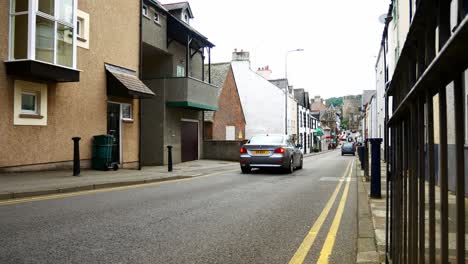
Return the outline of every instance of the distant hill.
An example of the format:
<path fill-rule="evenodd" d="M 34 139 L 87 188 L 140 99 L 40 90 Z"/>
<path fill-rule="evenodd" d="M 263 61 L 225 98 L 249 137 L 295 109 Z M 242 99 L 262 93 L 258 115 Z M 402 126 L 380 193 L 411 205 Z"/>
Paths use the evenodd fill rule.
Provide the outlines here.
<path fill-rule="evenodd" d="M 333 106 L 341 108 L 343 104 L 343 97 L 334 97 L 324 100 L 326 101 L 326 105 L 328 106 L 331 105 L 335 105 Z"/>

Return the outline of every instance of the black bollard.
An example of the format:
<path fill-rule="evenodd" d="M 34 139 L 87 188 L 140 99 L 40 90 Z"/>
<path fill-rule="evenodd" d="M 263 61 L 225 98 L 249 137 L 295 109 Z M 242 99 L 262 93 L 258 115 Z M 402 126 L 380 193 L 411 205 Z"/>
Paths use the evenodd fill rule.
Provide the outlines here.
<path fill-rule="evenodd" d="M 80 174 L 80 156 L 79 145 L 80 137 L 73 137 L 72 139 L 74 143 L 73 166 L 73 176 L 79 176 Z"/>
<path fill-rule="evenodd" d="M 369 181 L 369 147 L 368 148 L 369 144 L 368 139 L 366 139 L 364 145 L 364 153 L 363 157 L 364 163 L 364 174 L 366 181 Z"/>
<path fill-rule="evenodd" d="M 373 198 L 381 198 L 381 166 L 380 162 L 381 152 L 380 154 L 381 149 L 380 146 L 382 142 L 382 138 L 370 138 L 369 141 L 371 145 L 371 156 L 372 154 L 371 163 L 371 191 L 370 196 Z"/>
<path fill-rule="evenodd" d="M 170 145 L 167 146 L 168 150 L 168 172 L 171 172 L 173 168 L 172 167 L 172 146 Z"/>

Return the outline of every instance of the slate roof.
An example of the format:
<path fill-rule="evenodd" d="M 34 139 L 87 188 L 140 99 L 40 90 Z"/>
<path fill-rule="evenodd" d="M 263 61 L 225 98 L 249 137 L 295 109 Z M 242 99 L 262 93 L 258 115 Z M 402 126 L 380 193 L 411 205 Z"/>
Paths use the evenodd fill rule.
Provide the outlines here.
<path fill-rule="evenodd" d="M 304 89 L 300 88 L 302 89 L 294 89 L 294 96 L 299 105 L 306 107 L 305 97 L 305 93 Z"/>
<path fill-rule="evenodd" d="M 163 5 L 166 9 L 170 11 L 175 10 L 177 10 L 187 8 L 187 9 L 189 12 L 190 18 L 194 18 L 190 6 L 188 2 L 179 2 L 175 3 L 163 4 Z"/>
<path fill-rule="evenodd" d="M 216 86 L 219 87 L 218 94 L 218 99 L 220 95 L 224 86 L 224 83 L 226 79 L 228 73 L 231 66 L 231 62 L 227 62 L 225 63 L 221 63 L 211 64 L 211 83 Z M 212 122 L 214 121 L 213 116 L 214 118 L 214 111 L 205 111 L 204 114 L 205 121 Z M 205 78 L 208 78 L 208 65 L 205 65 Z"/>
<path fill-rule="evenodd" d="M 372 97 L 376 92 L 376 90 L 363 90 L 362 103 L 362 105 L 365 105 L 370 102 L 370 101 Z"/>
<path fill-rule="evenodd" d="M 144 95 L 155 96 L 154 92 L 150 89 L 136 76 L 136 72 L 128 69 L 113 65 L 105 64 L 106 70 L 111 74 L 124 86 L 128 89 L 130 93 L 133 93 L 139 95 Z"/>

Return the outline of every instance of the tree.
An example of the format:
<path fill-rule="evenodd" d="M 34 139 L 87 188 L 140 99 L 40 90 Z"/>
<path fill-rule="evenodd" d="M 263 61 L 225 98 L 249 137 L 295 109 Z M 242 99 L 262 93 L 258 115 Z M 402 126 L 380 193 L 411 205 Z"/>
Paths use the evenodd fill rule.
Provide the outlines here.
<path fill-rule="evenodd" d="M 326 99 L 326 104 L 328 105 L 332 105 L 338 108 L 341 108 L 343 104 L 343 97 L 331 97 L 333 98 Z"/>

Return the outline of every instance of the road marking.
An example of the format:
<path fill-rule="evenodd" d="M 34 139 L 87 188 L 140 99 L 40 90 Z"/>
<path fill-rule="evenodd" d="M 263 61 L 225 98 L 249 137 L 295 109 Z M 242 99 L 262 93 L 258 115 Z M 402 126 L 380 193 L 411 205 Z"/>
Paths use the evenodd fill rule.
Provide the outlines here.
<path fill-rule="evenodd" d="M 289 264 L 299 264 L 303 263 L 319 232 L 333 205 L 340 190 L 342 185 L 343 181 L 340 181 L 326 205 L 317 219 L 313 225 L 311 229 L 294 255 L 289 262 Z M 347 167 L 342 177 L 340 178 L 344 179 L 350 169 L 351 162 L 349 162 Z"/>
<path fill-rule="evenodd" d="M 343 192 L 336 214 L 326 238 L 317 263 L 322 264 L 327 264 L 329 261 L 329 257 L 332 251 L 336 240 L 337 232 L 339 228 L 343 214 L 348 194 L 350 183 L 350 181 L 347 181 L 346 185 Z M 353 159 L 353 164 L 347 178 L 350 179 L 352 174 L 352 170 L 354 163 Z"/>
<path fill-rule="evenodd" d="M 69 193 L 48 195 L 25 198 L 22 198 L 10 200 L 0 201 L 0 206 L 14 204 L 40 201 L 56 199 L 85 195 L 90 194 L 107 192 L 123 190 L 135 188 L 155 186 L 166 184 L 182 182 L 187 181 L 209 177 L 231 172 L 240 171 L 239 169 L 231 170 L 211 173 L 201 176 L 194 177 L 174 180 L 163 181 L 159 182 L 138 184 L 132 185 L 100 189 L 83 191 Z"/>

